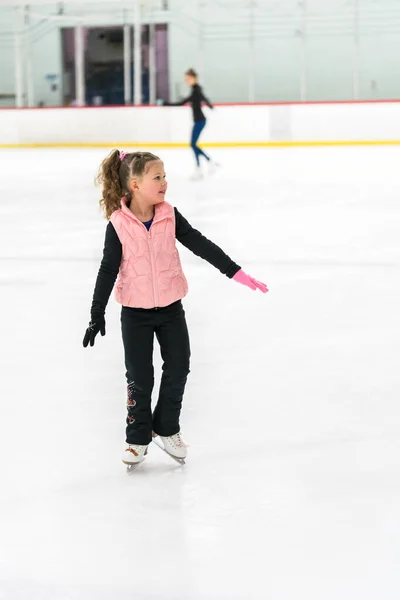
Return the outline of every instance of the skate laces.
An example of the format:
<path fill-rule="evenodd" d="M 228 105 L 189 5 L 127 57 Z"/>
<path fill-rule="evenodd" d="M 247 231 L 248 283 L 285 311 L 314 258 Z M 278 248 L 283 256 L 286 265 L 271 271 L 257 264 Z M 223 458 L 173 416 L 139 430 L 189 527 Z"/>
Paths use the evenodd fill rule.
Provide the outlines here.
<path fill-rule="evenodd" d="M 187 447 L 187 445 L 183 440 L 180 433 L 178 433 L 173 436 L 171 436 L 171 439 L 175 446 L 183 448 Z"/>
<path fill-rule="evenodd" d="M 142 445 L 132 444 L 128 444 L 126 448 L 126 452 L 129 452 L 137 456 L 144 451 L 145 451 L 146 447 L 147 446 Z"/>

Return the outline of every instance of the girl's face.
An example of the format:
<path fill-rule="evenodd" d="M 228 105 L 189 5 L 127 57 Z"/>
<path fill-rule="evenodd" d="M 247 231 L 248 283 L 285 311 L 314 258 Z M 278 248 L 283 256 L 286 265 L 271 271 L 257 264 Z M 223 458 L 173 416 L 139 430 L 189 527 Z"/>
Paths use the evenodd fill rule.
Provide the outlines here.
<path fill-rule="evenodd" d="M 188 86 L 193 86 L 196 82 L 196 78 L 190 75 L 185 75 L 185 81 Z"/>
<path fill-rule="evenodd" d="M 153 161 L 150 164 L 146 173 L 141 177 L 137 179 L 132 179 L 131 184 L 131 189 L 136 197 L 140 198 L 146 205 L 155 205 L 164 202 L 167 189 L 167 184 L 163 161 Z"/>

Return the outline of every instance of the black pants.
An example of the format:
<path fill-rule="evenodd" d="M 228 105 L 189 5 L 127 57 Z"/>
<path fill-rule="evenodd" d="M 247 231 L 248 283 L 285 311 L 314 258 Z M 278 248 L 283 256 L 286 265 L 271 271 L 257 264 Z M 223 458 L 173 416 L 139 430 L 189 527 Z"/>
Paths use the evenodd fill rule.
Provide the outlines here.
<path fill-rule="evenodd" d="M 188 331 L 181 300 L 163 308 L 147 310 L 123 307 L 121 314 L 122 335 L 125 353 L 126 374 L 128 387 L 127 405 L 128 409 L 126 435 L 126 443 L 146 445 L 152 440 L 152 430 L 159 435 L 168 436 L 178 433 L 180 429 L 179 422 L 183 396 L 189 369 L 190 349 Z M 158 402 L 152 416 L 151 403 L 151 396 L 154 384 L 153 351 L 154 333 L 159 341 L 163 365 L 163 371 Z"/>

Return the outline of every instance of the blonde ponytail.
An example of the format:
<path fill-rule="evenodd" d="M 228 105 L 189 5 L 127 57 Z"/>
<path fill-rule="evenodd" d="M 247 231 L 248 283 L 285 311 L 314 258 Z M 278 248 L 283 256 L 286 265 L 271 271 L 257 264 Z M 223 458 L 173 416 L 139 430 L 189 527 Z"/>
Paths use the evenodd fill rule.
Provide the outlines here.
<path fill-rule="evenodd" d="M 134 177 L 140 177 L 147 172 L 149 163 L 160 160 L 155 154 L 145 152 L 122 153 L 115 148 L 101 164 L 96 180 L 98 184 L 102 186 L 102 198 L 100 201 L 100 205 L 103 210 L 106 219 L 110 219 L 112 213 L 120 208 L 121 197 L 131 198 L 131 192 L 129 188 L 129 182 Z"/>

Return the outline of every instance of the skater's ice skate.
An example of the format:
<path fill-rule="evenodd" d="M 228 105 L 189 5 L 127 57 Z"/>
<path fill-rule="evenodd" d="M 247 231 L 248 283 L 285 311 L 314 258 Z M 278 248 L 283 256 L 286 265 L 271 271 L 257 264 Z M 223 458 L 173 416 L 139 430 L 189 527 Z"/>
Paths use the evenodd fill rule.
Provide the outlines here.
<path fill-rule="evenodd" d="M 220 166 L 218 163 L 211 159 L 210 160 L 208 163 L 208 175 L 212 176 L 213 175 L 214 175 L 217 170 Z"/>
<path fill-rule="evenodd" d="M 153 442 L 176 461 L 180 464 L 185 464 L 185 459 L 187 456 L 187 447 L 180 433 L 175 434 L 171 436 L 159 436 L 153 433 Z M 157 440 L 160 439 L 161 443 Z"/>
<path fill-rule="evenodd" d="M 137 468 L 144 460 L 147 453 L 148 445 L 127 444 L 122 458 L 123 463 L 127 465 L 127 471 L 131 472 Z"/>
<path fill-rule="evenodd" d="M 202 170 L 200 166 L 198 166 L 190 177 L 191 181 L 199 181 L 203 179 L 203 174 Z"/>

